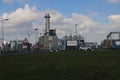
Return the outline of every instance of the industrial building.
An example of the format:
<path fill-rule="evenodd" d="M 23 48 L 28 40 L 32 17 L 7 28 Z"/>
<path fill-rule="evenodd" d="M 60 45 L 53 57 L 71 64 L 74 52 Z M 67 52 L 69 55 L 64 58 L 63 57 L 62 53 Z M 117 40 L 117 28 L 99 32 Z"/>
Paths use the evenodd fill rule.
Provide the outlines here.
<path fill-rule="evenodd" d="M 104 48 L 111 48 L 120 49 L 120 32 L 111 32 L 107 35 L 107 39 L 104 39 L 101 43 L 101 47 Z M 117 35 L 117 38 L 112 37 L 113 35 Z"/>
<path fill-rule="evenodd" d="M 45 31 L 44 35 L 39 37 L 39 43 L 38 41 L 39 47 L 40 49 L 47 50 L 57 50 L 58 48 L 58 39 L 56 34 L 56 30 L 54 29 L 50 29 L 50 18 L 51 18 L 49 14 L 46 14 L 44 18 L 45 18 Z"/>
<path fill-rule="evenodd" d="M 70 50 L 78 50 L 80 46 L 84 44 L 84 37 L 80 35 L 77 36 L 77 35 L 72 36 L 72 35 L 68 36 L 65 36 L 64 39 L 59 41 L 59 47 L 62 47 L 60 48 L 67 50 L 65 49 Z"/>
<path fill-rule="evenodd" d="M 69 37 L 67 37 L 63 39 L 58 39 L 56 34 L 56 30 L 55 29 L 51 29 L 50 26 L 50 20 L 51 16 L 48 14 L 46 14 L 44 18 L 45 18 L 45 30 L 44 35 L 43 35 L 39 37 L 38 46 L 39 44 L 38 48 L 42 50 L 59 50 L 74 49 L 79 49 L 79 46 L 83 44 L 84 44 L 84 38 L 80 35 L 77 36 L 77 33 L 75 38 L 75 36 Z"/>
<path fill-rule="evenodd" d="M 11 40 L 10 43 L 10 48 L 9 46 L 10 50 L 15 50 L 20 52 L 24 52 L 27 51 L 25 52 L 31 51 L 31 48 L 32 44 L 30 43 L 29 42 L 27 38 L 23 39 L 25 40 Z"/>

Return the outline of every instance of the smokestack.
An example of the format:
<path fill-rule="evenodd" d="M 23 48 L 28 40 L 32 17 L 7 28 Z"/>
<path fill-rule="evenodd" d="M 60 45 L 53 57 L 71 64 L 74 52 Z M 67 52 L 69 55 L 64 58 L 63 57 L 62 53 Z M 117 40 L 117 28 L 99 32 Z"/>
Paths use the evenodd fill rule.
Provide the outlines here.
<path fill-rule="evenodd" d="M 46 23 L 45 24 L 45 34 L 48 35 L 49 35 L 50 27 L 50 18 L 51 18 L 49 14 L 46 14 L 44 18 L 45 18 Z"/>

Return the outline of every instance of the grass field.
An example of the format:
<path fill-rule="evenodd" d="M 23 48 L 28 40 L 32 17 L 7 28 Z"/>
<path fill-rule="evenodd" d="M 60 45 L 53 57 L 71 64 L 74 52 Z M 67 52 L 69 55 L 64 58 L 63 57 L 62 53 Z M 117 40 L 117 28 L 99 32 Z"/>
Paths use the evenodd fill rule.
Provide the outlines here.
<path fill-rule="evenodd" d="M 2 56 L 1 59 L 2 60 L 0 66 L 0 80 L 120 80 L 120 51 L 110 50 L 103 50 L 99 51 L 63 51 L 56 53 L 47 53 L 31 54 L 6 56 Z"/>

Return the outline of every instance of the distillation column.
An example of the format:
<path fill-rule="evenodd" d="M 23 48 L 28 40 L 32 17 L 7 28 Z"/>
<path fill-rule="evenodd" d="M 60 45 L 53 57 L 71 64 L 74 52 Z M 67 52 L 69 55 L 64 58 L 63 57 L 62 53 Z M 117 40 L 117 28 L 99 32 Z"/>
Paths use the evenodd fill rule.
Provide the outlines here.
<path fill-rule="evenodd" d="M 50 27 L 50 18 L 51 18 L 49 14 L 46 14 L 45 17 L 44 17 L 46 22 L 45 23 L 45 35 L 48 35 L 49 37 Z"/>

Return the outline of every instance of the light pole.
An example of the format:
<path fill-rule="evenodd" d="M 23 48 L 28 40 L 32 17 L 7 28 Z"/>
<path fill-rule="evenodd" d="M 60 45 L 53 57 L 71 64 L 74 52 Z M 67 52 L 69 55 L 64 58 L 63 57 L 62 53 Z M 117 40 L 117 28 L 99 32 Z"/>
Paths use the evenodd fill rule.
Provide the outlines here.
<path fill-rule="evenodd" d="M 1 21 L 1 33 L 2 45 L 4 49 L 4 39 L 5 41 L 4 36 L 4 21 L 10 20 L 8 19 L 4 19 L 2 20 Z"/>
<path fill-rule="evenodd" d="M 78 43 L 78 39 L 77 30 L 77 24 L 75 24 L 76 28 L 76 39 Z M 76 51 L 77 49 L 78 44 L 76 47 Z"/>
<path fill-rule="evenodd" d="M 37 43 L 38 33 L 37 35 L 38 28 L 35 28 L 35 44 Z"/>
<path fill-rule="evenodd" d="M 1 37 L 2 43 L 3 51 L 4 53 L 4 21 L 10 20 L 8 19 L 4 19 L 2 20 L 1 21 Z M 0 65 L 1 63 L 1 49 L 0 51 Z"/>
<path fill-rule="evenodd" d="M 76 40 L 77 38 L 77 24 L 75 24 L 76 28 Z"/>

